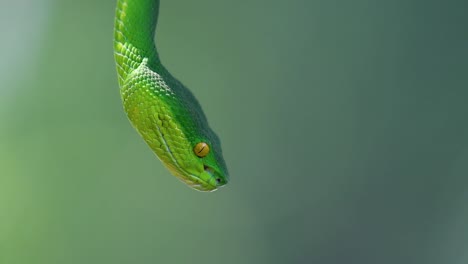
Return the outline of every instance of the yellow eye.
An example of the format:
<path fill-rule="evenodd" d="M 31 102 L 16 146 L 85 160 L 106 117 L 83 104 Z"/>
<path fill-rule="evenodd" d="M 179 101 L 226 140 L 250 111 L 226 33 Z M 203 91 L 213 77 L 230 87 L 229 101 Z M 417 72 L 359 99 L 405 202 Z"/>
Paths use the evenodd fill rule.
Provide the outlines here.
<path fill-rule="evenodd" d="M 210 150 L 208 144 L 207 144 L 203 142 L 199 142 L 194 148 L 194 153 L 199 157 L 204 157 L 208 154 Z"/>

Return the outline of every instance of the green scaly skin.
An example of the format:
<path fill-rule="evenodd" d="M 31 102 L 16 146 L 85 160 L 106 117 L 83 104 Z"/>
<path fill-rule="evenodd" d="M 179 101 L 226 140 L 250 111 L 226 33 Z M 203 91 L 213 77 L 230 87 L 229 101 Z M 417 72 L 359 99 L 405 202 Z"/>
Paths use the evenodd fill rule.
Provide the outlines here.
<path fill-rule="evenodd" d="M 121 95 L 125 111 L 131 123 L 167 168 L 178 178 L 193 188 L 202 191 L 212 191 L 228 182 L 228 175 L 225 163 L 223 158 L 219 139 L 210 128 L 200 105 L 190 91 L 181 83 L 173 77 L 161 63 L 155 45 L 154 36 L 159 8 L 159 0 L 117 0 L 114 39 L 114 49 Z M 195 145 L 201 142 L 206 142 L 210 148 L 208 155 L 202 158 L 198 157 L 194 152 Z"/>

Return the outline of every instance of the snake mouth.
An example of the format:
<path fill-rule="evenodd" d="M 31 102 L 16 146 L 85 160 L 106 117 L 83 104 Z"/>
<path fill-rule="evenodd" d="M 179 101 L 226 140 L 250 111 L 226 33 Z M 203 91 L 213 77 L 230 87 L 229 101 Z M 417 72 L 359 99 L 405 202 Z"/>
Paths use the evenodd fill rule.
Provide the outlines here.
<path fill-rule="evenodd" d="M 190 173 L 183 169 L 182 168 L 182 172 L 187 176 L 177 177 L 184 182 L 192 188 L 202 192 L 213 192 L 223 185 L 222 180 L 219 176 L 214 169 L 204 164 L 202 173 L 210 177 L 201 177 L 201 175 L 195 175 Z M 176 173 L 173 174 L 176 175 Z"/>

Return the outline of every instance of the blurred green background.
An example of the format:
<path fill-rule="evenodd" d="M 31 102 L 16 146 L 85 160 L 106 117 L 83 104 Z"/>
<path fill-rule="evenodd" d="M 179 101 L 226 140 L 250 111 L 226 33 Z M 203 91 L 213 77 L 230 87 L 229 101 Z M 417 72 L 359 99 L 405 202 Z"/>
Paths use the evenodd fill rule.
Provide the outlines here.
<path fill-rule="evenodd" d="M 0 0 L 0 260 L 0 264 L 213 263 L 384 263 L 468 263 L 468 43 L 466 1 L 275 0 L 221 1 L 162 0 L 156 40 L 163 62 L 199 99 L 212 126 L 222 139 L 224 154 L 231 176 L 231 184 L 214 193 L 202 193 L 191 190 L 168 173 L 129 124 L 121 106 L 112 49 L 113 20 L 115 1 L 28 0 L 10 1 Z"/>

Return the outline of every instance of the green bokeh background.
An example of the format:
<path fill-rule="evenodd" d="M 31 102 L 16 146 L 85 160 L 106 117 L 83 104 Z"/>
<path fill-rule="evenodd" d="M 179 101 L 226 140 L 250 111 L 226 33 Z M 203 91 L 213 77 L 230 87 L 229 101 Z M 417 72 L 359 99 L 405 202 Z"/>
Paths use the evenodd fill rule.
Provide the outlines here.
<path fill-rule="evenodd" d="M 192 90 L 202 104 L 212 126 L 220 136 L 231 177 L 229 185 L 214 193 L 201 193 L 189 189 L 168 173 L 129 124 L 121 107 L 112 50 L 113 21 L 115 1 L 28 0 L 12 1 L 0 0 L 0 264 L 213 263 L 380 263 L 468 263 L 468 41 L 467 1 L 273 0 L 225 1 L 162 0 L 157 40 L 163 63 Z"/>

